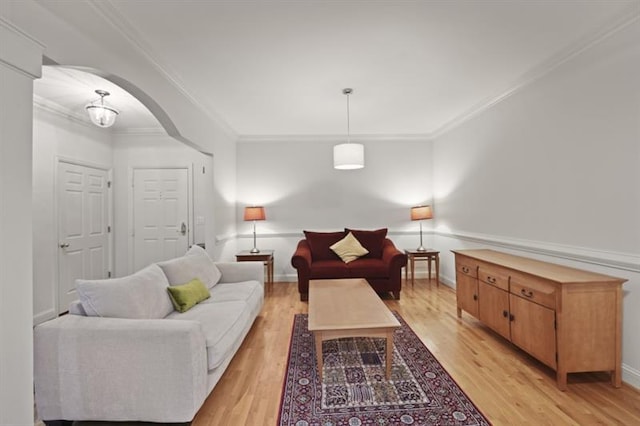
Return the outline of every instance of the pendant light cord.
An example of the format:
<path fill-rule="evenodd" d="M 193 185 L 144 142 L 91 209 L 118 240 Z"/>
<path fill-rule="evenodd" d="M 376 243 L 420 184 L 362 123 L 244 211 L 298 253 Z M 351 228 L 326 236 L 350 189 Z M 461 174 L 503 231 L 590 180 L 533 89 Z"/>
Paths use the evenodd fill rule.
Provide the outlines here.
<path fill-rule="evenodd" d="M 346 93 L 347 99 L 347 143 L 350 143 L 350 117 L 349 98 L 350 93 Z"/>

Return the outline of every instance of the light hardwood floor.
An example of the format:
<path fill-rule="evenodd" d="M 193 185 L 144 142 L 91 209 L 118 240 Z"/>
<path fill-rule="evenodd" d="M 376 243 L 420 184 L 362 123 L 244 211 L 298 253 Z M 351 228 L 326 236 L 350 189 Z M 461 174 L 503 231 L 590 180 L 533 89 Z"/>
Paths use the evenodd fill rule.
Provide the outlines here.
<path fill-rule="evenodd" d="M 460 319 L 456 318 L 455 292 L 446 286 L 418 279 L 414 288 L 404 282 L 400 300 L 384 300 L 390 309 L 398 311 L 434 355 L 489 420 L 495 425 L 640 425 L 640 391 L 625 384 L 619 389 L 613 388 L 607 375 L 601 373 L 569 375 L 569 391 L 563 393 L 556 388 L 555 373 L 466 314 Z M 275 283 L 272 291 L 267 294 L 263 310 L 236 356 L 194 420 L 193 426 L 244 425 L 276 425 L 294 313 L 307 313 L 307 303 L 299 301 L 296 283 Z"/>

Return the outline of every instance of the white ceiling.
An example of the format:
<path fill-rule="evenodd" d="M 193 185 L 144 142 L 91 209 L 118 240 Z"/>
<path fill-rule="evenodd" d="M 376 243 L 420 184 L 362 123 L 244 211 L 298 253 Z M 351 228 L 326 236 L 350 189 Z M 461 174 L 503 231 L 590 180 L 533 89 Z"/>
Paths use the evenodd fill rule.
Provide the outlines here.
<path fill-rule="evenodd" d="M 346 133 L 346 100 L 341 90 L 346 87 L 355 88 L 351 99 L 351 134 L 398 136 L 435 134 L 551 68 L 613 27 L 626 15 L 637 12 L 639 1 L 594 0 L 514 1 L 226 1 L 174 0 L 154 1 L 111 0 L 95 3 L 95 8 L 102 10 L 100 16 L 135 43 L 203 106 L 224 121 L 241 137 L 284 135 L 338 135 Z M 64 14 L 65 1 L 46 6 Z M 96 87 L 85 87 L 84 103 Z M 119 120 L 126 121 L 124 108 Z M 115 95 L 111 102 L 118 108 Z"/>

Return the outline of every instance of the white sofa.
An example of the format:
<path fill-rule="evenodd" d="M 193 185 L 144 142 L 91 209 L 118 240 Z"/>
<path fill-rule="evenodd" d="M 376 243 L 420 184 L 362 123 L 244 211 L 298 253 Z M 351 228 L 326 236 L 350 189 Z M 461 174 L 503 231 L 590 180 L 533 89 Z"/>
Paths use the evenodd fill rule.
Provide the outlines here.
<path fill-rule="evenodd" d="M 184 257 L 150 266 L 128 277 L 93 281 L 78 280 L 75 284 L 81 300 L 70 307 L 71 313 L 39 325 L 34 329 L 35 396 L 38 416 L 48 424 L 57 424 L 77 420 L 110 421 L 137 421 L 167 423 L 189 423 L 219 380 L 259 314 L 263 305 L 264 285 L 263 265 L 258 262 L 228 263 L 214 263 L 201 248 L 194 245 Z M 210 298 L 199 303 L 185 313 L 174 311 L 166 286 L 181 284 L 197 277 L 210 288 Z"/>

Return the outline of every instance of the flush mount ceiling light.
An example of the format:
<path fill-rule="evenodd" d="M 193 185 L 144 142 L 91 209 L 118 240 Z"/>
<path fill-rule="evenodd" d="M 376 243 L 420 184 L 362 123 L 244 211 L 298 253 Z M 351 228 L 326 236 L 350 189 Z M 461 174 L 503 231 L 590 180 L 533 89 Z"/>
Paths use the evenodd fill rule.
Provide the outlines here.
<path fill-rule="evenodd" d="M 346 88 L 341 92 L 347 96 L 347 142 L 339 145 L 335 145 L 333 149 L 334 168 L 341 170 L 349 170 L 360 169 L 364 167 L 364 147 L 362 144 L 350 143 L 350 120 L 349 99 L 349 95 L 353 93 L 353 89 L 349 88 Z"/>
<path fill-rule="evenodd" d="M 110 106 L 104 102 L 104 97 L 109 96 L 109 92 L 102 90 L 94 90 L 101 98 L 91 103 L 85 107 L 88 113 L 92 122 L 99 127 L 106 128 L 112 126 L 115 122 L 116 118 L 119 113 L 116 109 Z"/>

